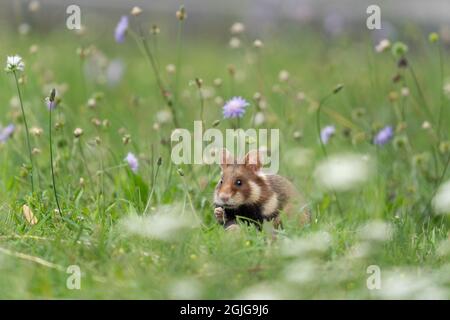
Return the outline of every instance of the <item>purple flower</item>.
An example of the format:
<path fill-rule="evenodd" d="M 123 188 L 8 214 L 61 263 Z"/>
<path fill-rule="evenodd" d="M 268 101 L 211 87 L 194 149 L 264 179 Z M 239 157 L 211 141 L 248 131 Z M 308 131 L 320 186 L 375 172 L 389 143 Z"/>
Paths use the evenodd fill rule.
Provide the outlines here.
<path fill-rule="evenodd" d="M 15 126 L 12 124 L 11 124 L 3 128 L 0 125 L 0 143 L 5 143 L 10 137 L 13 133 L 15 129 Z"/>
<path fill-rule="evenodd" d="M 320 140 L 321 138 L 322 143 L 327 144 L 329 140 L 335 133 L 335 127 L 332 125 L 331 125 L 324 127 L 321 131 L 320 136 Z"/>
<path fill-rule="evenodd" d="M 57 101 L 56 100 L 52 101 L 51 102 L 49 97 L 48 96 L 45 100 L 45 103 L 48 109 L 49 110 L 53 110 L 55 109 L 57 105 Z"/>
<path fill-rule="evenodd" d="M 135 173 L 138 171 L 138 165 L 139 167 L 138 160 L 134 154 L 130 152 L 129 152 L 124 160 L 127 162 L 131 170 Z"/>
<path fill-rule="evenodd" d="M 129 20 L 127 16 L 122 16 L 115 29 L 115 39 L 117 43 L 123 43 L 125 39 L 126 32 L 128 28 L 129 24 Z"/>
<path fill-rule="evenodd" d="M 392 139 L 394 135 L 394 131 L 392 126 L 386 126 L 376 134 L 373 140 L 373 143 L 377 145 L 383 145 L 387 143 Z"/>
<path fill-rule="evenodd" d="M 249 104 L 246 100 L 241 97 L 233 97 L 233 98 L 226 102 L 226 103 L 223 107 L 223 112 L 224 118 L 232 118 L 241 117 L 244 115 L 246 107 L 250 105 Z"/>

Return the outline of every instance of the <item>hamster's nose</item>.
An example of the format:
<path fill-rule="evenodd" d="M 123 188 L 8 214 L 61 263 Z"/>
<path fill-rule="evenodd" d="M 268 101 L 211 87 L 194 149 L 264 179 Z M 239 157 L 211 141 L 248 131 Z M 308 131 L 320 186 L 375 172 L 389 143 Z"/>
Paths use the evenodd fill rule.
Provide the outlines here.
<path fill-rule="evenodd" d="M 230 197 L 230 195 L 228 194 L 220 194 L 220 199 L 225 203 L 229 201 Z"/>

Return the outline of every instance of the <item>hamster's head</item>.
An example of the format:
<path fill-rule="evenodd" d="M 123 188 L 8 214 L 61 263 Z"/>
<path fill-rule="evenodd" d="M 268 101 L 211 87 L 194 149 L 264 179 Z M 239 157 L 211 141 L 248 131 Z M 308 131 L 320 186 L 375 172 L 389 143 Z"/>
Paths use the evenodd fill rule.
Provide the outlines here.
<path fill-rule="evenodd" d="M 261 163 L 259 153 L 255 150 L 249 152 L 242 161 L 236 161 L 227 149 L 222 149 L 220 155 L 222 172 L 221 177 L 215 189 L 214 200 L 215 205 L 226 208 L 236 208 L 242 205 L 249 204 L 255 204 L 259 202 L 267 186 L 264 176 L 260 173 Z"/>

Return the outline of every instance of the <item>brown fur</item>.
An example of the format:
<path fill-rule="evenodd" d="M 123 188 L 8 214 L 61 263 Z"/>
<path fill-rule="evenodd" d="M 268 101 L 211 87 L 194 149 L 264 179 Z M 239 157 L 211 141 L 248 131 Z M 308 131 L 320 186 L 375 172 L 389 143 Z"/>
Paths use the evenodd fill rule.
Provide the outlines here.
<path fill-rule="evenodd" d="M 293 184 L 287 179 L 278 175 L 265 175 L 260 172 L 261 166 L 258 153 L 254 151 L 249 152 L 246 156 L 243 164 L 237 164 L 234 159 L 227 150 L 224 150 L 222 156 L 222 177 L 216 187 L 214 195 L 214 202 L 216 207 L 225 209 L 216 211 L 223 214 L 218 219 L 222 224 L 227 225 L 227 211 L 233 220 L 235 214 L 244 216 L 259 221 L 268 220 L 272 221 L 275 228 L 281 227 L 280 211 L 284 211 L 291 217 L 295 210 L 299 211 L 298 203 L 304 203 Z M 305 209 L 300 216 L 303 216 L 302 223 L 309 221 L 309 212 Z"/>

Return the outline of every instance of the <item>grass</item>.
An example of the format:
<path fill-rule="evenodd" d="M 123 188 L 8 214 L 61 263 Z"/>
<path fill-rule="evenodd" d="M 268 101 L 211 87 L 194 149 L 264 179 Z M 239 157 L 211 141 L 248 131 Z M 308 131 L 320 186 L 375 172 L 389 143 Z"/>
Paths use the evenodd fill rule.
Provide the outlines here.
<path fill-rule="evenodd" d="M 42 151 L 34 155 L 35 193 L 31 195 L 25 134 L 19 105 L 11 99 L 16 95 L 14 80 L 7 74 L 0 75 L 1 124 L 16 123 L 15 135 L 0 147 L 0 298 L 135 298 L 139 299 L 192 298 L 220 299 L 265 297 L 270 298 L 446 298 L 450 297 L 448 215 L 436 215 L 429 203 L 438 185 L 449 178 L 449 171 L 442 176 L 450 151 L 439 149 L 439 142 L 448 140 L 449 100 L 442 93 L 443 86 L 437 44 L 428 43 L 426 35 L 411 37 L 405 31 L 403 40 L 410 48 L 406 56 L 417 78 L 418 87 L 408 69 L 399 69 L 391 52 L 375 53 L 367 35 L 354 39 L 343 37 L 329 39 L 313 30 L 306 30 L 301 36 L 288 32 L 279 37 L 264 39 L 264 48 L 256 49 L 243 37 L 244 48 L 232 50 L 225 43 L 184 38 L 180 59 L 173 43 L 159 37 L 156 59 L 164 82 L 170 91 L 179 84 L 181 89 L 174 104 L 181 127 L 191 128 L 201 113 L 208 128 L 217 119 L 221 129 L 231 128 L 235 123 L 221 119 L 221 103 L 214 102 L 217 96 L 225 100 L 237 94 L 253 102 L 239 125 L 249 128 L 258 103 L 252 98 L 257 91 L 261 93 L 267 105 L 263 127 L 281 129 L 281 155 L 280 174 L 288 176 L 302 191 L 312 205 L 313 221 L 302 229 L 287 220 L 285 229 L 275 242 L 269 234 L 243 225 L 240 233 L 227 233 L 213 221 L 212 194 L 220 173 L 218 167 L 203 165 L 182 166 L 184 177 L 170 161 L 170 135 L 174 127 L 171 121 L 158 121 L 158 112 L 169 109 L 162 98 L 150 65 L 129 36 L 122 46 L 89 34 L 82 37 L 56 32 L 44 37 L 38 33 L 22 37 L 1 33 L 0 57 L 18 53 L 25 59 L 26 67 L 21 90 L 29 126 L 43 128 L 42 136 L 31 136 L 32 147 Z M 334 193 L 321 189 L 312 173 L 324 157 L 317 137 L 316 114 L 319 101 L 340 83 L 344 84 L 344 90 L 328 98 L 321 108 L 321 125 L 334 124 L 338 132 L 325 147 L 328 155 L 350 152 L 367 155 L 375 162 L 370 179 L 357 189 L 337 194 L 343 212 L 338 210 Z M 92 81 L 84 75 L 84 67 L 90 70 L 105 59 L 121 58 L 125 65 L 125 74 L 119 85 L 114 87 Z M 170 239 L 156 239 L 140 228 L 156 222 L 166 214 L 193 219 L 191 205 L 203 224 L 169 231 Z M 47 109 L 43 100 L 54 86 L 63 100 L 52 114 L 54 165 L 62 216 L 58 214 L 52 187 Z M 371 143 L 374 133 L 388 123 L 398 128 L 393 141 L 378 148 Z M 424 102 L 435 117 L 443 105 L 441 134 L 421 127 L 426 118 Z M 69 265 L 79 265 L 82 274 L 80 290 L 69 290 L 66 285 Z M 380 266 L 382 290 L 369 290 L 366 285 L 369 265 Z M 140 167 L 136 175 L 122 161 L 129 151 L 139 156 Z M 24 204 L 30 206 L 39 223 L 30 225 L 21 211 Z M 82 60 L 75 51 L 82 46 L 91 50 L 90 55 Z M 180 65 L 177 76 L 165 72 L 166 64 Z M 282 69 L 290 73 L 289 81 L 280 82 L 277 76 Z M 195 78 L 203 79 L 203 93 L 199 95 Z M 450 72 L 447 61 L 442 62 L 442 72 L 446 77 Z M 78 127 L 85 131 L 80 138 L 74 138 L 73 131 Z M 33 43 L 40 45 L 35 55 L 28 52 Z M 391 78 L 399 72 L 404 76 L 395 84 Z M 221 78 L 223 83 L 219 88 L 213 85 L 215 78 Z M 409 87 L 409 96 L 401 96 L 402 87 Z M 95 100 L 96 108 L 86 107 L 90 98 Z M 234 77 L 229 75 L 229 64 L 237 70 Z M 151 195 L 148 214 L 141 216 Z M 300 91 L 305 99 L 297 98 Z"/>

